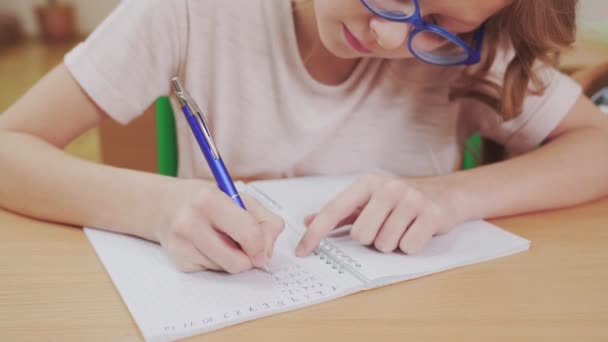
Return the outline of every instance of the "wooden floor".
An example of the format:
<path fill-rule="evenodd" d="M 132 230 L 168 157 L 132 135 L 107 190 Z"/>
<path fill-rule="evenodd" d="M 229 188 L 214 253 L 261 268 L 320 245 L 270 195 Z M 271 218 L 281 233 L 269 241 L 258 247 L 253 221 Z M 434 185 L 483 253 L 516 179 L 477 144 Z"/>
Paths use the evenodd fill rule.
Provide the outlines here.
<path fill-rule="evenodd" d="M 36 41 L 30 41 L 25 43 L 8 47 L 0 47 L 0 114 L 4 111 L 43 76 L 55 66 L 61 62 L 64 55 L 74 46 L 76 42 L 49 45 Z M 94 129 L 86 133 L 67 147 L 68 152 L 85 159 L 97 162 L 101 161 L 98 135 L 98 131 Z"/>

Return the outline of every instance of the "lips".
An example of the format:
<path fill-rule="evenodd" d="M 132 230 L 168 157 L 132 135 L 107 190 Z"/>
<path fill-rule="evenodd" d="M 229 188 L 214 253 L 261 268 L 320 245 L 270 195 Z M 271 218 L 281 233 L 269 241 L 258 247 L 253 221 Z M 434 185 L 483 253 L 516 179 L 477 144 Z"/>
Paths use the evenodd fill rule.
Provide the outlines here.
<path fill-rule="evenodd" d="M 349 31 L 347 27 L 343 24 L 343 33 L 346 41 L 349 45 L 352 48 L 357 51 L 364 54 L 368 54 L 372 52 L 371 50 L 364 45 Z"/>

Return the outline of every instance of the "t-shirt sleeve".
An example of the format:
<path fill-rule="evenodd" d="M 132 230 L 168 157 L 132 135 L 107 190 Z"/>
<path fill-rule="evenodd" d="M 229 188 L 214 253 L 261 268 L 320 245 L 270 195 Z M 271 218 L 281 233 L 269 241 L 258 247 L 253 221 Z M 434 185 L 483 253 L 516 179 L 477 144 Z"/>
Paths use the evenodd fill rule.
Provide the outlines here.
<path fill-rule="evenodd" d="M 170 80 L 178 74 L 185 54 L 188 28 L 186 0 L 123 0 L 103 23 L 82 43 L 77 46 L 65 56 L 64 62 L 70 72 L 86 93 L 113 119 L 124 125 L 141 114 L 160 96 L 169 94 L 170 88 Z"/>
<path fill-rule="evenodd" d="M 521 113 L 513 119 L 505 121 L 487 106 L 480 104 L 464 107 L 469 112 L 461 113 L 472 129 L 481 133 L 481 135 L 497 142 L 505 147 L 510 155 L 515 155 L 527 152 L 533 149 L 543 142 L 558 125 L 570 110 L 581 93 L 580 85 L 554 68 L 544 65 L 537 65 L 536 70 L 546 88 L 542 94 L 536 95 L 529 93 L 524 100 Z M 504 70 L 504 64 L 494 68 L 493 81 L 501 80 L 504 74 L 497 74 L 495 70 Z"/>

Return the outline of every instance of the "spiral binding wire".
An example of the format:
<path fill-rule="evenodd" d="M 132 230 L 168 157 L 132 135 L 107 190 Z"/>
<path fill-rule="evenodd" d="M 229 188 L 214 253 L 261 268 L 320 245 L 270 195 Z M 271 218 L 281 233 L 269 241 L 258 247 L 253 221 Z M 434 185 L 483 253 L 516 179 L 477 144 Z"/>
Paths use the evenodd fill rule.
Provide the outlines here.
<path fill-rule="evenodd" d="M 347 269 L 353 274 L 357 274 L 360 272 L 357 269 L 361 268 L 362 266 L 359 262 L 354 259 L 346 254 L 340 249 L 330 242 L 326 240 L 322 240 L 319 245 L 314 251 L 313 254 L 317 256 L 322 260 L 323 260 L 340 274 L 344 273 L 344 270 Z"/>
<path fill-rule="evenodd" d="M 325 261 L 326 265 L 331 265 L 332 269 L 337 270 L 338 274 L 343 274 L 345 269 L 349 270 L 353 275 L 365 281 L 367 277 L 363 276 L 358 270 L 363 266 L 357 261 L 349 256 L 340 249 L 330 242 L 326 240 L 322 240 L 317 248 L 313 252 L 314 255 Z M 293 227 L 297 227 L 299 224 L 293 221 L 291 217 L 285 213 L 282 207 L 266 194 L 255 186 L 248 186 L 244 189 L 249 194 L 255 197 L 263 203 L 267 204 L 278 214 L 285 220 L 287 224 Z"/>

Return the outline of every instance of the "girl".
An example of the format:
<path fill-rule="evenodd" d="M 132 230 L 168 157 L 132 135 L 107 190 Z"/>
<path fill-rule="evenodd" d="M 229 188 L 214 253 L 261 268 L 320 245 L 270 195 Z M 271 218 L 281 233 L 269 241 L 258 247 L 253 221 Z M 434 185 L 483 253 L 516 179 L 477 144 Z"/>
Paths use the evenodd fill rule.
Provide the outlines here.
<path fill-rule="evenodd" d="M 608 158 L 597 158 L 608 150 L 608 124 L 574 82 L 551 67 L 557 52 L 574 41 L 576 0 L 473 0 L 462 2 L 447 0 L 319 0 L 291 2 L 287 0 L 176 0 L 123 1 L 112 15 L 83 43 L 65 56 L 65 60 L 0 116 L 0 206 L 28 215 L 83 226 L 99 227 L 159 242 L 182 271 L 223 270 L 233 273 L 264 265 L 283 226 L 281 220 L 250 198 L 244 198 L 248 211 L 241 210 L 216 187 L 184 120 L 178 115 L 180 162 L 178 179 L 89 163 L 70 156 L 60 150 L 81 133 L 107 119 L 127 124 L 160 96 L 170 93 L 170 79 L 179 75 L 198 102 L 205 105 L 217 144 L 234 178 L 259 178 L 348 173 L 382 169 L 389 173 L 373 172 L 357 181 L 308 221 L 308 229 L 295 254 L 307 256 L 324 235 L 342 223 L 352 222 L 351 238 L 384 252 L 418 253 L 433 235 L 444 233 L 465 220 L 496 217 L 571 205 L 603 196 L 608 192 Z M 457 171 L 464 138 L 475 130 L 504 147 L 512 159 L 466 171 Z"/>

